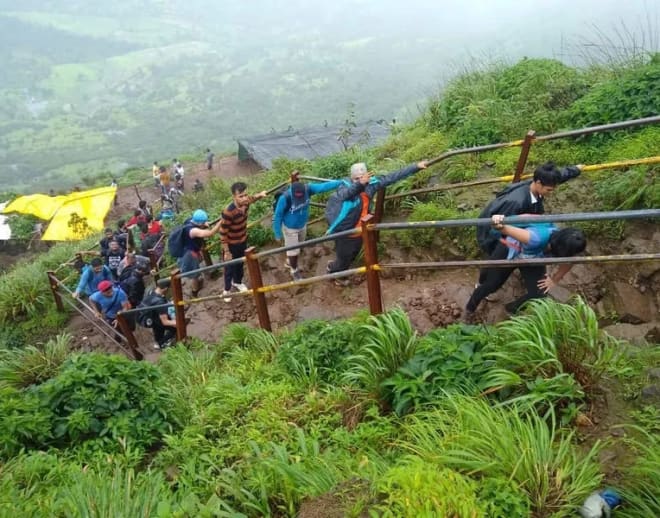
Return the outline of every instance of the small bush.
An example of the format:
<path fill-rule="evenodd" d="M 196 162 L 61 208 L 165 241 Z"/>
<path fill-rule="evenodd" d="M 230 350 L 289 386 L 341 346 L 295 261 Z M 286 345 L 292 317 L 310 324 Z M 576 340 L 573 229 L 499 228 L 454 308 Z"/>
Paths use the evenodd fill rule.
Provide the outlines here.
<path fill-rule="evenodd" d="M 55 376 L 59 371 L 60 367 L 69 354 L 69 347 L 71 339 L 71 335 L 63 334 L 49 341 L 41 347 L 30 346 L 8 350 L 0 350 L 0 387 L 7 386 L 19 389 L 43 382 Z"/>
<path fill-rule="evenodd" d="M 660 108 L 660 62 L 652 62 L 644 66 L 636 67 L 625 72 L 618 76 L 593 86 L 588 93 L 574 103 L 568 111 L 570 123 L 575 128 L 611 123 L 630 119 L 634 119 L 657 115 Z M 589 138 L 601 140 L 611 138 L 612 133 L 603 133 Z"/>
<path fill-rule="evenodd" d="M 348 321 L 329 322 L 318 320 L 310 320 L 298 324 L 295 329 L 282 336 L 281 345 L 276 355 L 277 362 L 294 377 L 311 385 L 315 385 L 320 382 L 332 384 L 337 384 L 346 367 L 346 358 L 357 350 L 354 337 L 356 325 Z"/>

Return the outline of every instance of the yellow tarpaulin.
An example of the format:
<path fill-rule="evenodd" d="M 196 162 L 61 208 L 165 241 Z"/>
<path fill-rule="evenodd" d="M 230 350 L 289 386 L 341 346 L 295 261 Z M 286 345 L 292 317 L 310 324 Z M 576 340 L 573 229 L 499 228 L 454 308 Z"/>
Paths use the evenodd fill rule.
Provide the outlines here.
<path fill-rule="evenodd" d="M 51 197 L 44 195 L 32 195 L 20 197 L 15 200 L 4 209 L 3 213 L 10 213 L 15 212 L 33 215 L 41 219 L 51 220 L 42 238 L 44 240 L 62 241 L 67 240 L 78 240 L 103 229 L 105 217 L 111 206 L 116 194 L 116 187 L 104 187 L 95 189 L 71 193 L 66 196 Z"/>

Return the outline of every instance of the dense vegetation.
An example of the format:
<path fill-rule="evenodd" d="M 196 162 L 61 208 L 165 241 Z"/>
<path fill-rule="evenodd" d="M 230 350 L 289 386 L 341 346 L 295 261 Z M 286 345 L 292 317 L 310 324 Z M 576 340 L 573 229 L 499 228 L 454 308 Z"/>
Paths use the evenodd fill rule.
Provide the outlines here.
<path fill-rule="evenodd" d="M 532 303 L 523 315 L 492 327 L 455 325 L 419 336 L 402 310 L 375 317 L 359 314 L 347 321 L 311 322 L 273 334 L 239 325 L 228 327 L 219 343 L 182 345 L 164 352 L 156 365 L 137 363 L 121 357 L 70 352 L 66 335 L 53 338 L 63 320 L 54 310 L 44 273 L 71 258 L 74 247 L 57 245 L 33 264 L 18 266 L 0 278 L 0 445 L 0 512 L 30 516 L 309 516 L 320 509 L 338 516 L 570 517 L 588 494 L 609 482 L 622 492 L 626 504 L 616 515 L 642 518 L 660 515 L 659 413 L 656 406 L 626 409 L 624 436 L 604 445 L 579 426 L 594 408 L 601 386 L 622 387 L 617 397 L 637 398 L 648 367 L 658 365 L 658 347 L 637 348 L 613 340 L 599 329 L 597 315 L 581 298 L 565 306 L 546 300 Z M 315 176 L 341 177 L 355 160 L 366 160 L 380 172 L 457 145 L 520 137 L 532 113 L 539 132 L 658 112 L 657 59 L 621 68 L 576 70 L 548 60 L 525 60 L 514 66 L 458 77 L 414 125 L 399 130 L 384 146 L 373 150 L 356 149 L 312 162 L 279 160 L 274 169 L 251 183 L 255 191 L 284 180 L 293 167 Z M 586 193 L 593 209 L 660 207 L 656 165 L 616 174 L 583 175 L 567 193 L 557 193 L 557 203 L 578 205 Z M 657 154 L 658 128 L 652 128 L 534 146 L 529 168 L 551 157 L 561 164 L 637 158 Z M 397 185 L 391 192 L 427 185 L 428 181 L 454 181 L 509 174 L 520 152 L 516 149 L 454 159 Z M 393 202 L 389 207 L 417 220 L 472 215 L 491 194 L 459 191 Z M 185 198 L 187 208 L 202 206 L 216 215 L 229 196 L 227 184 L 214 181 L 203 194 Z M 462 257 L 474 253 L 471 236 L 423 234 L 415 245 L 463 242 Z M 618 468 L 626 476 L 608 481 L 602 460 L 610 446 L 627 452 Z M 257 224 L 249 237 L 258 246 L 270 240 L 270 231 Z M 617 239 L 610 228 L 591 225 L 588 234 Z M 268 212 L 272 199 L 257 204 L 251 214 L 255 219 Z M 627 100 L 614 106 L 602 101 L 618 93 Z M 410 247 L 413 238 L 405 234 L 395 239 Z"/>

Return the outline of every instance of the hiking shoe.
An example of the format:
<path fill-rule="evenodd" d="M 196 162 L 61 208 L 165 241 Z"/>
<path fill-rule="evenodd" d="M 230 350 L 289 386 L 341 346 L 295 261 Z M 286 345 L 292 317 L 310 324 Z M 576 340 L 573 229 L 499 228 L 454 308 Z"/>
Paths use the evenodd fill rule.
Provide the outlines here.
<path fill-rule="evenodd" d="M 482 299 L 488 302 L 495 302 L 499 300 L 498 298 L 495 294 L 491 293 L 491 294 L 483 298 L 485 299 Z M 481 284 L 477 283 L 474 286 L 475 291 L 480 285 Z"/>
<path fill-rule="evenodd" d="M 303 277 L 301 273 L 298 269 L 291 271 L 292 276 L 294 281 L 299 281 L 303 279 Z"/>
<path fill-rule="evenodd" d="M 249 288 L 243 283 L 232 283 L 232 286 L 238 290 L 240 292 L 245 292 L 249 290 Z"/>
<path fill-rule="evenodd" d="M 231 302 L 231 297 L 227 296 L 231 294 L 231 292 L 226 290 L 223 290 L 223 294 L 222 292 L 224 302 L 227 303 Z"/>
<path fill-rule="evenodd" d="M 161 346 L 157 343 L 156 343 L 154 344 L 153 345 L 153 349 L 157 350 L 161 350 Z"/>
<path fill-rule="evenodd" d="M 460 322 L 464 324 L 471 325 L 478 323 L 477 317 L 476 316 L 476 312 L 467 310 L 468 309 L 464 309 Z"/>

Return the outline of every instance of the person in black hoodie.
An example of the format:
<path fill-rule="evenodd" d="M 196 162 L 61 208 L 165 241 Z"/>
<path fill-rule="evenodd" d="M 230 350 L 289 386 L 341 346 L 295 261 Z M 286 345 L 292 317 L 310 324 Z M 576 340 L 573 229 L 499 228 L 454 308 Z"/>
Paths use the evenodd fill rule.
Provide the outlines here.
<path fill-rule="evenodd" d="M 535 169 L 532 180 L 512 184 L 497 194 L 495 199 L 490 202 L 480 214 L 478 218 L 490 218 L 496 214 L 507 216 L 526 214 L 544 214 L 544 198 L 552 193 L 558 185 L 578 176 L 582 170 L 580 165 L 567 167 L 561 170 L 552 162 L 546 162 Z M 478 226 L 477 231 L 477 240 L 480 248 L 490 260 L 501 260 L 507 258 L 509 249 L 501 240 L 503 235 L 496 228 L 489 226 Z M 490 294 L 483 285 L 490 269 L 485 268 L 480 271 L 479 280 L 466 308 L 466 317 L 470 318 L 481 301 Z"/>

